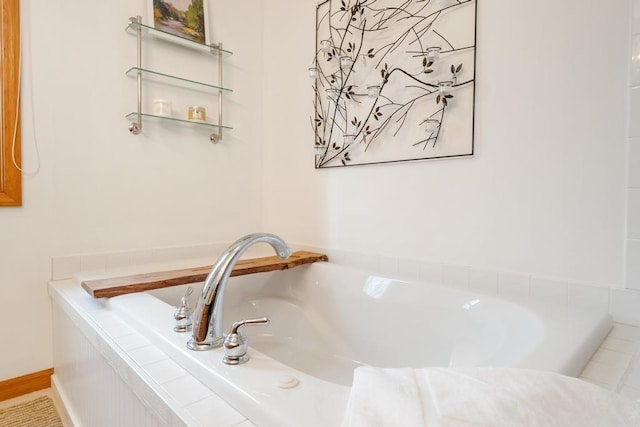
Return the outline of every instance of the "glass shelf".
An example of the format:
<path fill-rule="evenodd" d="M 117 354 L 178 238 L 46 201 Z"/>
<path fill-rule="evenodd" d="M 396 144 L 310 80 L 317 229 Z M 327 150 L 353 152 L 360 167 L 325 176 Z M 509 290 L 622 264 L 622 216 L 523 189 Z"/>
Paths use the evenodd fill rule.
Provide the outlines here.
<path fill-rule="evenodd" d="M 136 31 L 138 25 L 146 29 L 163 35 L 169 37 L 177 39 L 181 42 L 186 42 L 191 46 L 200 48 L 204 47 L 208 47 L 212 51 L 210 52 L 218 54 L 223 53 L 229 55 L 233 55 L 232 52 L 224 49 L 220 49 L 217 44 L 206 44 L 198 42 L 188 38 L 179 36 L 153 27 L 142 23 L 130 21 L 126 29 Z"/>
<path fill-rule="evenodd" d="M 218 90 L 222 90 L 226 92 L 233 92 L 233 90 L 226 88 L 185 78 L 175 76 L 138 67 L 132 67 L 124 74 L 135 77 L 138 70 L 148 74 L 160 76 L 171 79 L 185 82 L 205 87 L 212 88 Z"/>
<path fill-rule="evenodd" d="M 184 123 L 217 129 L 224 129 L 231 130 L 234 128 L 227 126 L 214 124 L 209 122 L 205 122 L 178 118 L 172 117 L 161 116 L 145 113 L 141 113 L 141 116 L 145 118 L 149 118 L 167 121 L 172 122 Z M 133 112 L 129 114 L 125 117 L 131 121 L 136 121 L 139 113 Z"/>

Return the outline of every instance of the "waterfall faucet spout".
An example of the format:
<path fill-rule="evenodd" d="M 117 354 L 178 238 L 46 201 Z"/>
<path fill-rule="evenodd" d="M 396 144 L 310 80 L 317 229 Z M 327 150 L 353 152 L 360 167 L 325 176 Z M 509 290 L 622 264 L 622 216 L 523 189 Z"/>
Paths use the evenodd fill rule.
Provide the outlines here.
<path fill-rule="evenodd" d="M 271 245 L 280 259 L 286 259 L 292 254 L 286 243 L 279 237 L 271 234 L 261 233 L 246 235 L 231 245 L 219 258 L 204 282 L 204 286 L 196 307 L 193 325 L 193 335 L 186 346 L 192 350 L 206 350 L 222 346 L 224 338 L 223 333 L 223 300 L 228 279 L 236 263 L 244 252 L 252 245 L 263 242 Z"/>

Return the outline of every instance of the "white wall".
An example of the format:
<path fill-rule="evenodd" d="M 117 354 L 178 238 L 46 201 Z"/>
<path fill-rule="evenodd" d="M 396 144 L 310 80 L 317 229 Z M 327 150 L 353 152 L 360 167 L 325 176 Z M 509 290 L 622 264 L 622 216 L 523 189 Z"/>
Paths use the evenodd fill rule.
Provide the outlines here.
<path fill-rule="evenodd" d="M 630 93 L 629 131 L 628 158 L 627 194 L 628 200 L 626 243 L 627 247 L 626 272 L 626 283 L 631 288 L 640 290 L 640 0 L 632 0 L 631 52 L 630 59 L 631 66 Z"/>
<path fill-rule="evenodd" d="M 0 209 L 0 301 L 4 301 L 0 316 L 0 343 L 0 380 L 51 367 L 50 305 L 46 292 L 51 257 L 55 255 L 190 244 L 231 240 L 242 234 L 262 229 L 261 187 L 262 167 L 262 44 L 262 0 L 249 0 L 241 3 L 209 0 L 213 41 L 222 41 L 234 54 L 225 65 L 225 85 L 235 89 L 225 100 L 225 121 L 234 127 L 219 145 L 210 144 L 207 131 L 145 123 L 142 136 L 130 136 L 124 116 L 135 109 L 135 80 L 123 75 L 136 61 L 135 37 L 124 32 L 129 16 L 146 15 L 145 0 L 85 1 L 80 0 L 22 1 L 25 51 L 22 111 L 24 166 L 29 171 L 35 167 L 34 134 L 39 145 L 42 165 L 39 175 L 24 178 L 24 207 Z M 145 40 L 145 64 L 214 82 L 217 61 L 160 41 L 149 49 Z M 149 97 L 171 97 L 177 107 L 197 103 L 213 109 L 216 98 L 188 90 L 153 84 L 144 87 Z"/>
<path fill-rule="evenodd" d="M 624 186 L 629 24 L 628 1 L 523 1 L 501 0 L 479 2 L 477 32 L 476 153 L 474 158 L 324 170 L 313 170 L 313 134 L 308 120 L 312 110 L 312 88 L 306 72 L 313 58 L 315 1 L 273 0 L 265 11 L 265 228 L 298 242 L 365 252 L 590 281 L 621 286 L 623 282 L 625 191 Z"/>

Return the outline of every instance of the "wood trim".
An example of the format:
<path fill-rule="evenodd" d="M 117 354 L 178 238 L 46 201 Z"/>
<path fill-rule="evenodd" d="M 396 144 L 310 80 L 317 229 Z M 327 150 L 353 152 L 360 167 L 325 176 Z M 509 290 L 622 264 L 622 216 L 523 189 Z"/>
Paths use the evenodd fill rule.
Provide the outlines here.
<path fill-rule="evenodd" d="M 104 279 L 83 281 L 81 285 L 89 294 L 95 298 L 109 297 L 191 283 L 203 282 L 211 270 L 213 266 L 167 271 Z M 302 251 L 297 251 L 284 261 L 275 256 L 247 259 L 238 261 L 231 273 L 230 277 L 271 271 L 283 270 L 320 261 L 328 261 L 328 257 L 324 254 Z"/>
<path fill-rule="evenodd" d="M 0 6 L 2 10 L 2 20 L 0 30 L 1 69 L 0 74 L 2 92 L 0 100 L 0 111 L 2 118 L 0 129 L 0 206 L 22 206 L 22 174 L 14 165 L 12 157 L 12 149 L 16 117 L 18 121 L 14 153 L 17 163 L 21 166 L 20 120 L 19 109 L 16 109 L 19 93 L 19 83 L 20 27 L 19 0 L 0 0 Z"/>
<path fill-rule="evenodd" d="M 45 370 L 0 382 L 0 401 L 6 400 L 33 392 L 49 388 L 51 387 L 51 377 L 54 372 L 53 367 Z"/>

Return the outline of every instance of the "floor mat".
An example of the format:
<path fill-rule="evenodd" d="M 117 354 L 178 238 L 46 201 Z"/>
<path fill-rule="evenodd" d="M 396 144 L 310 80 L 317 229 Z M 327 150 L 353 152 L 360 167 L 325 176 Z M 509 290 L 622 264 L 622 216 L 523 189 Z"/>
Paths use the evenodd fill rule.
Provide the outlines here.
<path fill-rule="evenodd" d="M 0 427 L 64 427 L 51 398 L 47 396 L 43 396 L 34 400 L 12 406 L 4 409 L 0 409 Z"/>

